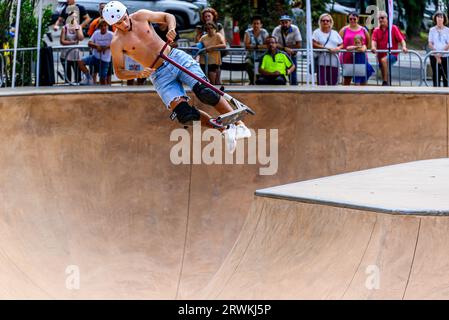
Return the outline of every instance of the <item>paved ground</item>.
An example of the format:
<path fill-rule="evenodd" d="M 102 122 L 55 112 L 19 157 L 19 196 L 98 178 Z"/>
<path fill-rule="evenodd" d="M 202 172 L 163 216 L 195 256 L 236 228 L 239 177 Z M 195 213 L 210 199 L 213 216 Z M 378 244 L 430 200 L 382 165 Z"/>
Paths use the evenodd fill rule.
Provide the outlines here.
<path fill-rule="evenodd" d="M 422 159 L 448 157 L 448 107 L 447 92 L 443 90 L 380 88 L 372 87 L 361 93 L 357 88 L 323 89 L 269 88 L 230 88 L 228 92 L 255 109 L 257 116 L 247 118 L 247 125 L 257 131 L 259 141 L 269 141 L 270 130 L 265 139 L 260 129 L 277 129 L 277 170 L 274 175 L 260 175 L 260 169 L 268 166 L 258 157 L 255 165 L 247 161 L 253 153 L 246 153 L 244 164 L 173 164 L 170 155 L 178 141 L 170 141 L 170 134 L 180 127 L 168 119 L 169 114 L 152 88 L 74 88 L 0 90 L 0 200 L 0 298 L 177 298 L 229 296 L 232 286 L 211 294 L 209 290 L 219 278 L 214 278 L 231 250 L 242 246 L 238 236 L 247 237 L 256 213 L 267 218 L 265 228 L 285 238 L 289 234 L 288 221 L 297 219 L 290 210 L 286 221 L 281 214 L 271 215 L 266 211 L 250 210 L 257 189 L 358 170 Z M 295 249 L 293 236 L 284 249 L 285 256 L 308 245 L 316 249 L 320 242 L 330 246 L 316 258 L 328 253 L 330 259 L 353 242 L 359 248 L 363 242 L 339 240 L 333 244 L 333 236 L 324 232 L 329 229 L 336 235 L 341 225 L 344 234 L 365 237 L 372 232 L 389 245 L 390 232 L 382 239 L 383 229 L 373 229 L 373 216 L 368 213 L 366 225 L 354 224 L 353 213 L 342 213 L 350 220 L 344 220 L 327 210 L 320 220 L 312 221 L 318 230 L 309 238 L 301 238 L 301 247 Z M 319 272 L 327 265 L 320 263 L 314 274 L 313 249 L 298 266 L 316 282 L 324 281 Z M 410 228 L 401 226 L 407 233 L 401 238 L 395 237 L 392 245 L 414 246 L 418 218 L 410 218 Z M 326 292 L 310 293 L 310 297 L 342 297 L 339 290 L 326 286 Z M 73 274 L 77 269 L 80 273 L 80 290 L 68 290 L 73 284 Z M 446 278 L 446 269 L 442 267 L 431 279 Z M 270 234 L 266 234 L 264 250 L 275 250 L 269 244 Z M 266 201 L 269 207 L 276 200 L 258 200 L 253 204 L 258 207 Z M 299 297 L 306 297 L 309 291 L 304 285 Z M 436 268 L 446 263 L 443 256 L 436 264 Z M 276 144 L 265 153 L 275 155 Z M 250 296 L 252 289 L 248 287 L 241 295 Z M 193 98 L 193 102 L 205 110 L 209 109 Z M 345 284 L 349 273 L 345 273 L 340 282 Z M 275 299 L 285 296 L 273 290 Z M 262 282 L 277 279 L 272 274 Z M 255 247 L 251 247 L 250 256 L 254 258 Z M 361 258 L 355 254 L 350 263 Z M 202 142 L 204 149 L 210 142 Z"/>

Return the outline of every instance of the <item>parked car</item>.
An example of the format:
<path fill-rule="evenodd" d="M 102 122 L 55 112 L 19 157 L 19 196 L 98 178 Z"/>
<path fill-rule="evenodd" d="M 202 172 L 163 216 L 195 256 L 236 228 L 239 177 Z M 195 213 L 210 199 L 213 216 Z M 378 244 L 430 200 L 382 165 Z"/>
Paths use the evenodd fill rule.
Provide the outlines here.
<path fill-rule="evenodd" d="M 326 8 L 326 12 L 339 13 L 344 14 L 348 14 L 357 10 L 353 7 L 348 7 L 340 4 L 336 2 L 332 3 L 326 3 L 325 8 Z"/>
<path fill-rule="evenodd" d="M 186 1 L 194 4 L 195 5 L 201 10 L 207 7 L 208 7 L 208 3 L 207 0 L 179 0 L 182 1 Z"/>
<path fill-rule="evenodd" d="M 160 11 L 173 14 L 176 18 L 178 30 L 182 30 L 193 29 L 196 25 L 200 23 L 200 17 L 199 15 L 200 7 L 189 1 L 171 0 L 123 0 L 122 2 L 128 9 L 129 13 L 132 13 L 141 9 L 145 9 L 153 11 Z M 105 0 L 76 0 L 76 3 L 84 6 L 90 17 L 95 18 L 99 16 L 98 9 L 100 3 L 109 1 Z M 66 2 L 65 0 L 58 0 L 58 4 L 53 15 L 52 19 L 54 23 L 62 10 L 63 6 Z M 191 1 L 201 3 L 205 1 L 193 0 Z"/>

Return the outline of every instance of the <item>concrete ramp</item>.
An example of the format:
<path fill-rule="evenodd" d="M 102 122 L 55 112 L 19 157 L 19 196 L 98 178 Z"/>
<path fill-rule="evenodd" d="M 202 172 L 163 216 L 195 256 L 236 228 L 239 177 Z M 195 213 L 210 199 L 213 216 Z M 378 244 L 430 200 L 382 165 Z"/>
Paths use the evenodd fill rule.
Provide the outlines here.
<path fill-rule="evenodd" d="M 403 164 L 317 179 L 265 189 L 258 190 L 243 230 L 230 254 L 201 297 L 216 299 L 446 299 L 449 295 L 449 215 L 449 159 L 438 159 Z"/>
<path fill-rule="evenodd" d="M 358 91 L 355 87 L 320 91 L 295 87 L 275 88 L 227 88 L 228 92 L 255 109 L 257 116 L 247 118 L 247 125 L 254 130 L 278 130 L 278 171 L 272 175 L 261 175 L 259 170 L 265 164 L 172 164 L 169 154 L 176 142 L 170 141 L 170 134 L 180 126 L 171 121 L 156 92 L 145 86 L 140 88 L 90 87 L 0 90 L 0 298 L 79 299 L 174 299 L 198 297 L 208 285 L 208 297 L 328 297 L 335 298 L 360 296 L 359 291 L 368 296 L 401 297 L 410 274 L 409 289 L 445 275 L 447 263 L 445 247 L 435 245 L 446 238 L 445 217 L 394 216 L 315 204 L 257 197 L 253 204 L 254 191 L 262 188 L 409 161 L 448 157 L 448 107 L 447 91 L 400 92 L 395 88 Z M 365 281 L 366 265 L 373 264 L 381 267 L 381 291 L 367 291 L 359 285 Z M 431 248 L 429 259 L 421 255 L 421 264 L 410 272 L 410 264 L 415 249 Z M 422 248 L 423 238 L 416 244 L 419 225 L 433 230 L 426 233 L 426 245 Z M 428 292 L 441 292 L 444 288 L 434 282 L 436 289 Z M 194 104 L 208 111 L 207 107 L 192 99 Z M 232 254 L 220 268 L 233 247 Z M 383 269 L 384 264 L 394 269 Z M 258 288 L 271 290 L 253 291 Z"/>

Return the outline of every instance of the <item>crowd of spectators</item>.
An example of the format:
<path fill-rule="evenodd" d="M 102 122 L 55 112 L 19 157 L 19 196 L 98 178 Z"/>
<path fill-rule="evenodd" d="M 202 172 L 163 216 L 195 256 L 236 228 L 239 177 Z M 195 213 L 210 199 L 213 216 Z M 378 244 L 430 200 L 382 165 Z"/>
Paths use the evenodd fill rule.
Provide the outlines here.
<path fill-rule="evenodd" d="M 368 61 L 368 49 L 376 55 L 383 85 L 390 85 L 389 78 L 389 67 L 398 61 L 398 52 L 387 53 L 388 45 L 388 22 L 386 13 L 381 11 L 378 15 L 379 24 L 373 31 L 371 36 L 367 28 L 359 24 L 359 15 L 355 12 L 348 15 L 348 24 L 338 31 L 334 29 L 333 17 L 328 13 L 322 14 L 318 21 L 319 27 L 313 31 L 312 39 L 314 51 L 314 57 L 316 78 L 318 85 L 336 85 L 341 82 L 344 86 L 353 83 L 357 85 L 366 85 L 369 79 L 375 72 L 374 68 Z M 261 84 L 298 85 L 297 74 L 298 52 L 301 47 L 305 33 L 305 14 L 300 0 L 292 1 L 292 16 L 285 14 L 279 18 L 279 25 L 274 28 L 271 33 L 263 27 L 263 19 L 259 16 L 251 17 L 251 26 L 245 31 L 243 40 L 246 51 L 245 65 L 250 85 Z M 202 25 L 197 27 L 195 40 L 202 54 L 200 59 L 203 69 L 208 70 L 208 75 L 213 84 L 220 84 L 220 75 L 221 61 L 218 57 L 218 53 L 213 53 L 218 49 L 224 49 L 224 27 L 218 23 L 218 13 L 213 8 L 205 8 L 201 14 Z M 399 29 L 393 25 L 392 50 L 397 50 L 400 43 L 403 53 L 408 52 L 404 36 Z M 216 33 L 220 33 L 222 37 L 215 36 L 220 42 L 203 41 L 211 37 L 208 33 L 209 22 L 212 22 Z M 442 66 L 438 70 L 445 80 L 445 76 L 443 63 L 447 65 L 447 56 L 439 55 L 435 61 Z M 342 69 L 343 79 L 339 78 Z M 222 50 L 221 55 L 226 52 Z"/>
<path fill-rule="evenodd" d="M 358 12 L 348 14 L 347 25 L 338 31 L 334 29 L 333 16 L 326 12 L 319 17 L 318 28 L 313 31 L 312 40 L 314 51 L 314 65 L 316 81 L 320 85 L 355 84 L 365 86 L 375 70 L 368 60 L 368 50 L 376 55 L 377 66 L 382 78 L 382 85 L 391 85 L 389 72 L 398 59 L 399 44 L 403 53 L 408 53 L 405 37 L 396 25 L 392 25 L 392 53 L 388 52 L 389 28 L 388 15 L 382 11 L 377 14 L 378 26 L 370 33 L 366 27 L 360 24 Z M 294 0 L 291 9 L 292 15 L 284 14 L 279 18 L 279 24 L 270 32 L 263 27 L 263 17 L 254 15 L 251 19 L 251 26 L 244 31 L 243 45 L 246 50 L 245 65 L 250 85 L 258 84 L 297 85 L 298 51 L 302 46 L 305 35 L 305 15 L 301 0 Z M 74 48 L 61 50 L 61 62 L 65 69 L 65 82 L 75 81 L 84 84 L 95 84 L 99 75 L 99 84 L 110 84 L 113 73 L 109 47 L 113 31 L 102 19 L 101 13 L 105 3 L 100 3 L 99 10 L 100 16 L 92 21 L 83 6 L 75 4 L 75 0 L 68 0 L 54 26 L 57 31 L 62 23 L 60 42 L 63 46 L 76 45 L 84 39 L 83 28 L 87 30 L 91 54 L 81 60 L 79 49 Z M 202 24 L 196 27 L 194 40 L 199 51 L 198 61 L 212 84 L 221 84 L 221 67 L 229 45 L 226 40 L 224 27 L 219 21 L 219 15 L 214 8 L 205 8 L 200 15 Z M 445 13 L 436 12 L 433 18 L 435 26 L 430 29 L 428 47 L 436 53 L 430 55 L 434 86 L 448 86 L 448 64 L 449 36 L 448 19 Z M 153 24 L 154 29 L 161 38 L 165 38 L 167 25 Z M 138 70 L 143 67 L 127 56 L 125 66 L 133 70 Z M 145 79 L 136 79 L 138 84 L 145 84 Z M 128 85 L 136 84 L 135 80 L 129 80 Z M 170 46 L 177 47 L 176 41 Z"/>

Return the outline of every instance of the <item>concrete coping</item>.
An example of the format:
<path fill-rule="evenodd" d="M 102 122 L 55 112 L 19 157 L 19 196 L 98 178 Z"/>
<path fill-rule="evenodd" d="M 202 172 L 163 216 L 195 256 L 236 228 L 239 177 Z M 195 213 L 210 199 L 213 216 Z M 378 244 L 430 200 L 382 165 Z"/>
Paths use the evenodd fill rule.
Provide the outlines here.
<path fill-rule="evenodd" d="M 449 215 L 449 158 L 444 158 L 411 162 L 382 167 L 310 180 L 263 189 L 255 191 L 257 196 L 288 200 L 293 201 L 370 211 L 392 214 L 407 215 L 442 216 Z"/>
<path fill-rule="evenodd" d="M 306 87 L 308 86 L 226 86 L 225 90 L 230 93 L 247 92 L 254 92 L 258 93 L 271 92 L 284 92 L 313 93 L 364 94 L 435 94 L 448 95 L 447 88 L 421 87 L 392 87 L 364 86 L 363 88 L 352 86 Z M 155 92 L 154 86 L 61 86 L 59 87 L 32 87 L 4 88 L 0 89 L 0 96 L 19 96 L 42 95 L 79 94 L 93 94 L 116 93 L 136 93 Z"/>

